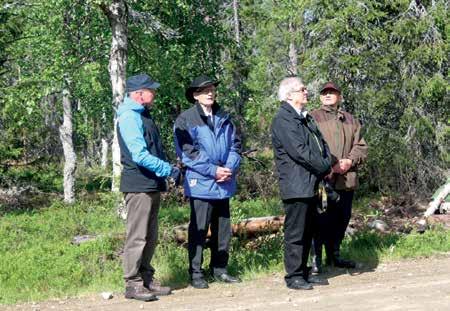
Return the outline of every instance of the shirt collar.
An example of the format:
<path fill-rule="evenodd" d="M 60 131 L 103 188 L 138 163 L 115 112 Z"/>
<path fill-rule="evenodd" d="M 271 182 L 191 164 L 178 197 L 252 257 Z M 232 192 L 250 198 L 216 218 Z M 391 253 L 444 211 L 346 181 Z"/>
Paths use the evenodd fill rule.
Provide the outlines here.
<path fill-rule="evenodd" d="M 306 118 L 307 114 L 307 110 L 304 108 L 302 108 L 300 109 L 291 104 L 289 102 L 289 106 L 290 104 L 291 106 L 297 113 L 297 114 Z"/>

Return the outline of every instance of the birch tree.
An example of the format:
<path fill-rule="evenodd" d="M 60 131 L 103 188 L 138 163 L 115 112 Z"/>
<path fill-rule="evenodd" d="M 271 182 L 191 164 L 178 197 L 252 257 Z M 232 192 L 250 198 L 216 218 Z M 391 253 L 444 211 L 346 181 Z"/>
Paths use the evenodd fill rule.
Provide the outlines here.
<path fill-rule="evenodd" d="M 64 201 L 70 204 L 75 202 L 75 181 L 76 159 L 77 159 L 74 147 L 73 138 L 72 106 L 68 85 L 66 85 L 62 92 L 63 117 L 63 121 L 59 129 L 61 143 L 63 148 L 64 158 L 64 175 L 63 173 L 64 181 L 63 180 L 64 187 Z"/>

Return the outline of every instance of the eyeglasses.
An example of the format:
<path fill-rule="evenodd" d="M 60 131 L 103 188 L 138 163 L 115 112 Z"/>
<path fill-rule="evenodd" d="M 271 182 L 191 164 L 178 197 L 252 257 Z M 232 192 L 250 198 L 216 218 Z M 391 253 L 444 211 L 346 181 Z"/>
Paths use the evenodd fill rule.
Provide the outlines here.
<path fill-rule="evenodd" d="M 303 92 L 307 91 L 307 88 L 304 86 L 302 87 L 298 90 L 294 90 L 290 92 L 292 93 L 297 92 Z"/>

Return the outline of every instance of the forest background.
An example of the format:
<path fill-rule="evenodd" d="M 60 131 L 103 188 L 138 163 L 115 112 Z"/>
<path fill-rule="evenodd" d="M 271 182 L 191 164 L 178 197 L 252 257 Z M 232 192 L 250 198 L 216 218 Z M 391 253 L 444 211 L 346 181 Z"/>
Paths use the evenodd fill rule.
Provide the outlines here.
<path fill-rule="evenodd" d="M 12 264 L 23 265 L 23 249 L 29 250 L 28 264 L 35 265 L 32 260 L 43 260 L 43 265 L 57 269 L 50 257 L 46 262 L 45 248 L 37 242 L 36 236 L 50 221 L 71 223 L 78 222 L 75 227 L 51 234 L 53 241 L 83 233 L 118 232 L 123 229 L 122 224 L 114 219 L 116 212 L 110 190 L 116 190 L 119 169 L 114 127 L 115 109 L 123 99 L 126 76 L 146 72 L 162 84 L 151 112 L 160 129 L 170 160 L 175 163 L 172 128 L 176 116 L 191 105 L 184 98 L 184 91 L 194 77 L 204 73 L 220 80 L 218 102 L 232 113 L 242 133 L 245 155 L 239 179 L 239 191 L 235 199 L 235 219 L 245 217 L 247 209 L 262 215 L 276 211 L 278 191 L 270 142 L 270 122 L 279 104 L 276 97 L 277 86 L 284 76 L 299 75 L 307 86 L 310 96 L 309 110 L 319 106 L 317 89 L 323 83 L 331 79 L 341 86 L 344 97 L 343 107 L 362 121 L 365 139 L 370 147 L 368 161 L 360 172 L 360 198 L 382 195 L 410 194 L 427 199 L 448 175 L 450 126 L 448 68 L 449 3 L 445 0 L 339 1 L 314 0 L 296 1 L 261 0 L 205 1 L 172 0 L 168 1 L 104 0 L 2 0 L 0 6 L 0 177 L 1 201 L 0 250 L 8 254 L 0 266 L 0 283 L 4 284 L 2 300 L 7 302 L 69 293 L 107 283 L 115 289 L 120 279 L 116 253 L 119 243 L 116 238 L 108 238 L 91 249 L 74 251 L 61 246 L 61 253 L 73 252 L 74 258 L 87 258 L 84 267 L 69 268 L 77 284 L 64 283 L 67 261 L 54 273 L 61 277 L 56 283 L 44 277 L 50 270 L 34 275 L 14 275 Z M 185 207 L 172 207 L 167 216 L 170 224 L 188 220 Z M 167 206 L 183 206 L 182 194 L 179 189 L 166 196 Z M 242 273 L 245 265 L 238 260 L 234 268 Z M 174 260 L 186 261 L 183 256 L 174 251 Z M 25 246 L 17 242 L 27 236 L 31 239 Z M 35 244 L 40 246 L 32 255 L 29 247 Z M 16 292 L 27 279 L 31 285 Z M 170 280 L 174 270 L 162 276 Z M 92 224 L 102 219 L 106 220 L 97 227 Z M 274 262 L 280 264 L 280 257 L 273 257 Z M 91 279 L 98 271 L 99 279 Z M 178 272 L 185 268 L 180 262 Z M 30 225 L 19 225 L 26 220 Z M 53 253 L 56 247 L 48 245 Z"/>

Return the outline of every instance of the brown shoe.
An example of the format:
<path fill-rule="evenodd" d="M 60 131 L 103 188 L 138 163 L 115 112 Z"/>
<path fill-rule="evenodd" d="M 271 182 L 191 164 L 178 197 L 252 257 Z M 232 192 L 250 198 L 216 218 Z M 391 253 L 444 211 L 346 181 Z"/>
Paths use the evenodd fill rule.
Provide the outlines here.
<path fill-rule="evenodd" d="M 156 295 L 151 292 L 141 284 L 133 284 L 131 285 L 126 285 L 125 296 L 125 298 L 130 299 L 134 299 L 142 301 L 152 301 L 157 300 L 157 299 Z"/>
<path fill-rule="evenodd" d="M 160 282 L 155 280 L 153 280 L 148 283 L 144 283 L 144 287 L 146 287 L 153 295 L 158 296 L 163 296 L 170 295 L 171 293 L 171 288 L 166 286 L 162 286 Z"/>

